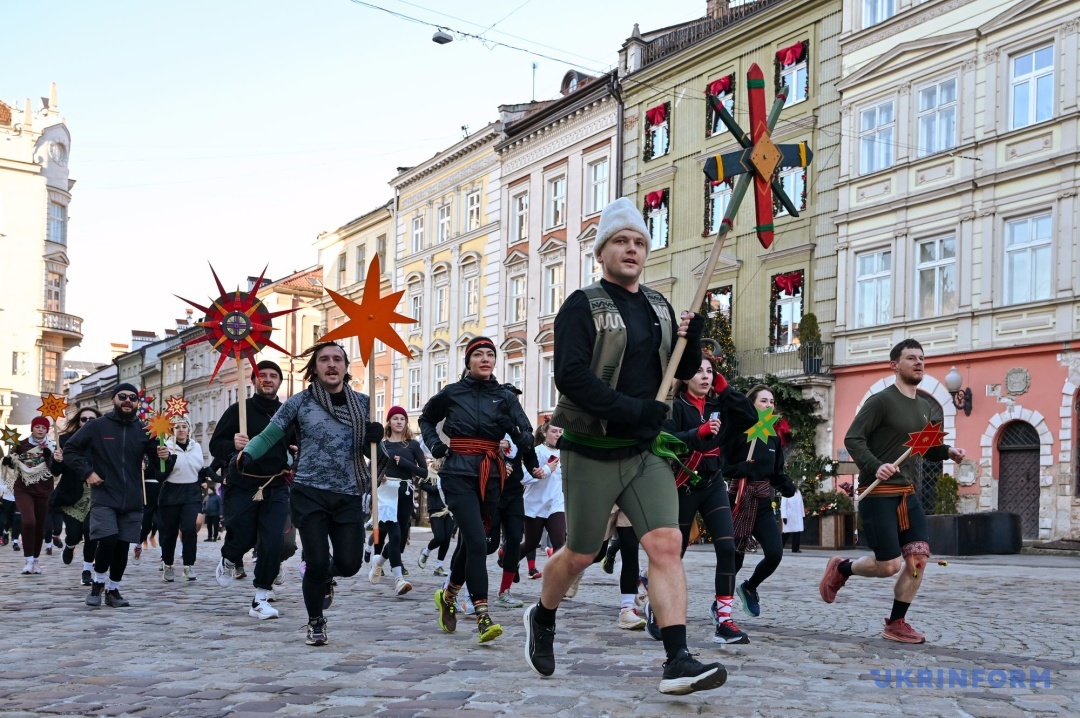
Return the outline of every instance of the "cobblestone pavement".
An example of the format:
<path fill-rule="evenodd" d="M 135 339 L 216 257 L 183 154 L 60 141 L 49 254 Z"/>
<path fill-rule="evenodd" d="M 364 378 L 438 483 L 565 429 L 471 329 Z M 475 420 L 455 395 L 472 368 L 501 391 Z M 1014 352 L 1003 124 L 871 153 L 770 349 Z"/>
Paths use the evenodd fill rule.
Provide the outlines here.
<path fill-rule="evenodd" d="M 540 679 L 524 665 L 521 609 L 492 611 L 507 633 L 491 644 L 477 646 L 471 620 L 462 617 L 457 635 L 442 635 L 435 622 L 432 595 L 441 580 L 415 566 L 424 532 L 417 532 L 405 556 L 415 591 L 395 598 L 390 578 L 371 586 L 365 568 L 357 577 L 340 580 L 334 605 L 328 612 L 330 646 L 306 647 L 296 557 L 285 566 L 286 584 L 277 590 L 281 620 L 257 621 L 246 614 L 252 590 L 247 580 L 219 589 L 211 575 L 220 544 L 199 542 L 198 581 L 163 583 L 152 559 L 130 567 L 122 587 L 131 609 L 85 607 L 79 562 L 64 567 L 58 555 L 42 557 L 43 575 L 21 576 L 22 558 L 9 547 L 0 548 L 0 716 L 62 715 L 155 716 L 448 716 L 452 714 L 533 716 L 818 715 L 1022 716 L 1027 715 L 1080 715 L 1080 652 L 1076 618 L 1080 611 L 1080 558 L 1025 556 L 955 558 L 945 568 L 933 564 L 908 618 L 929 637 L 925 646 L 904 646 L 878 637 L 891 603 L 891 580 L 853 579 L 831 606 L 816 595 L 827 552 L 787 553 L 777 573 L 761 587 L 762 615 L 755 620 L 738 611 L 737 621 L 753 640 L 746 646 L 713 645 L 708 616 L 713 556 L 707 547 L 692 547 L 685 562 L 691 586 L 690 645 L 702 659 L 723 661 L 731 675 L 720 690 L 683 697 L 664 696 L 657 691 L 663 648 L 643 633 L 617 629 L 618 582 L 595 566 L 588 571 L 575 600 L 563 603 L 556 642 L 559 667 L 552 678 Z M 983 674 L 977 687 L 949 687 L 949 669 L 1035 671 L 1036 683 L 1010 688 L 987 685 L 1007 674 Z M 524 600 L 536 600 L 540 583 L 526 578 L 513 589 Z M 907 671 L 912 684 L 880 686 L 884 671 Z M 919 687 L 917 670 L 928 669 L 930 686 Z"/>

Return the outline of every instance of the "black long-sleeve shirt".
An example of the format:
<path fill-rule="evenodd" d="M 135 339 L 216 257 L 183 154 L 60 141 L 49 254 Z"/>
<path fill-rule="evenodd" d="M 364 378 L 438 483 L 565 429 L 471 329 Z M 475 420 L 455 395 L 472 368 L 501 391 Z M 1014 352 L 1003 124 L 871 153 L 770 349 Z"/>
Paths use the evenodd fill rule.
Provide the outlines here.
<path fill-rule="evenodd" d="M 230 480 L 249 488 L 263 485 L 267 480 L 254 478 L 260 476 L 274 476 L 290 466 L 288 447 L 297 443 L 295 432 L 289 432 L 265 454 L 252 462 L 247 469 L 249 476 Z M 217 423 L 209 444 L 211 455 L 225 466 L 235 452 L 234 435 L 240 431 L 238 404 L 232 404 L 225 411 Z M 258 436 L 269 424 L 271 419 L 282 404 L 277 397 L 269 398 L 257 394 L 247 399 L 248 437 Z M 269 484 L 270 488 L 285 485 L 285 477 L 277 477 Z M 228 470 L 223 470 L 223 476 L 228 477 Z"/>

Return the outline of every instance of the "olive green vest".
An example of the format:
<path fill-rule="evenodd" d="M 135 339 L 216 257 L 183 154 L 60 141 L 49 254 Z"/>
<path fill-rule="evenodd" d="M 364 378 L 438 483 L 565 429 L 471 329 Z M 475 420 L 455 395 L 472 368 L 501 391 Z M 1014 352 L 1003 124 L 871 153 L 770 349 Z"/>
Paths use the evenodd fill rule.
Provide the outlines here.
<path fill-rule="evenodd" d="M 590 370 L 613 390 L 617 386 L 626 344 L 626 326 L 614 301 L 598 281 L 581 289 L 589 303 L 591 313 L 596 329 L 596 337 L 593 349 Z M 554 425 L 573 432 L 598 436 L 606 436 L 607 422 L 592 415 L 586 409 L 578 407 L 565 396 L 561 394 L 551 420 Z M 658 292 L 641 284 L 640 290 L 644 293 L 659 321 L 661 329 L 661 339 L 659 352 L 662 371 L 666 371 L 672 347 L 673 330 L 667 300 Z"/>

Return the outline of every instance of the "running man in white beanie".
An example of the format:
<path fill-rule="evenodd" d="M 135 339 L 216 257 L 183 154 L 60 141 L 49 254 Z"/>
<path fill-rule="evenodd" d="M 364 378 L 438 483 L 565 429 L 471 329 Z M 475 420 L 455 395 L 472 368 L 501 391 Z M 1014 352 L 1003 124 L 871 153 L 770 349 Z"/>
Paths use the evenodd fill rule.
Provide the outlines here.
<path fill-rule="evenodd" d="M 562 453 L 568 543 L 545 564 L 540 602 L 525 609 L 526 657 L 531 669 L 545 677 L 556 670 L 553 646 L 556 610 L 574 579 L 591 564 L 602 543 L 611 509 L 616 503 L 629 518 L 650 560 L 650 595 L 667 655 L 659 690 L 664 693 L 683 694 L 720 687 L 726 680 L 727 670 L 718 663 L 704 665 L 688 653 L 686 639 L 686 582 L 682 565 L 677 493 L 669 464 L 650 450 L 669 412 L 668 404 L 655 399 L 677 336 L 686 336 L 688 346 L 677 367 L 676 377 L 689 380 L 702 364 L 699 341 L 705 318 L 684 312 L 680 323 L 663 295 L 639 283 L 649 251 L 649 231 L 639 210 L 627 198 L 620 198 L 603 209 L 593 253 L 602 270 L 602 279 L 569 295 L 555 319 L 555 383 L 561 395 L 551 422 L 565 430 L 558 445 Z"/>

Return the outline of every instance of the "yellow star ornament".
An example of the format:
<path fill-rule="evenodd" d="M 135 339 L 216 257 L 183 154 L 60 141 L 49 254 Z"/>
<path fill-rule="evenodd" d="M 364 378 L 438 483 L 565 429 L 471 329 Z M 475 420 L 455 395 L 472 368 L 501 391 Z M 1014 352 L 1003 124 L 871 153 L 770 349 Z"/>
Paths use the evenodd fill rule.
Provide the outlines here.
<path fill-rule="evenodd" d="M 415 323 L 419 320 L 397 313 L 395 309 L 405 290 L 400 290 L 384 297 L 380 296 L 380 265 L 377 253 L 369 265 L 365 282 L 363 298 L 359 304 L 329 289 L 325 290 L 349 319 L 321 337 L 319 341 L 334 341 L 353 336 L 357 336 L 362 362 L 368 364 L 373 353 L 374 341 L 378 339 L 391 348 L 411 358 L 411 353 L 405 343 L 391 325 L 395 323 Z"/>
<path fill-rule="evenodd" d="M 64 416 L 64 412 L 69 406 L 65 399 L 61 396 L 57 396 L 50 393 L 42 399 L 42 404 L 38 409 L 42 416 L 50 419 L 54 422 Z"/>
<path fill-rule="evenodd" d="M 146 425 L 146 429 L 149 436 L 156 438 L 160 441 L 171 434 L 172 428 L 171 417 L 164 413 L 153 416 Z"/>

